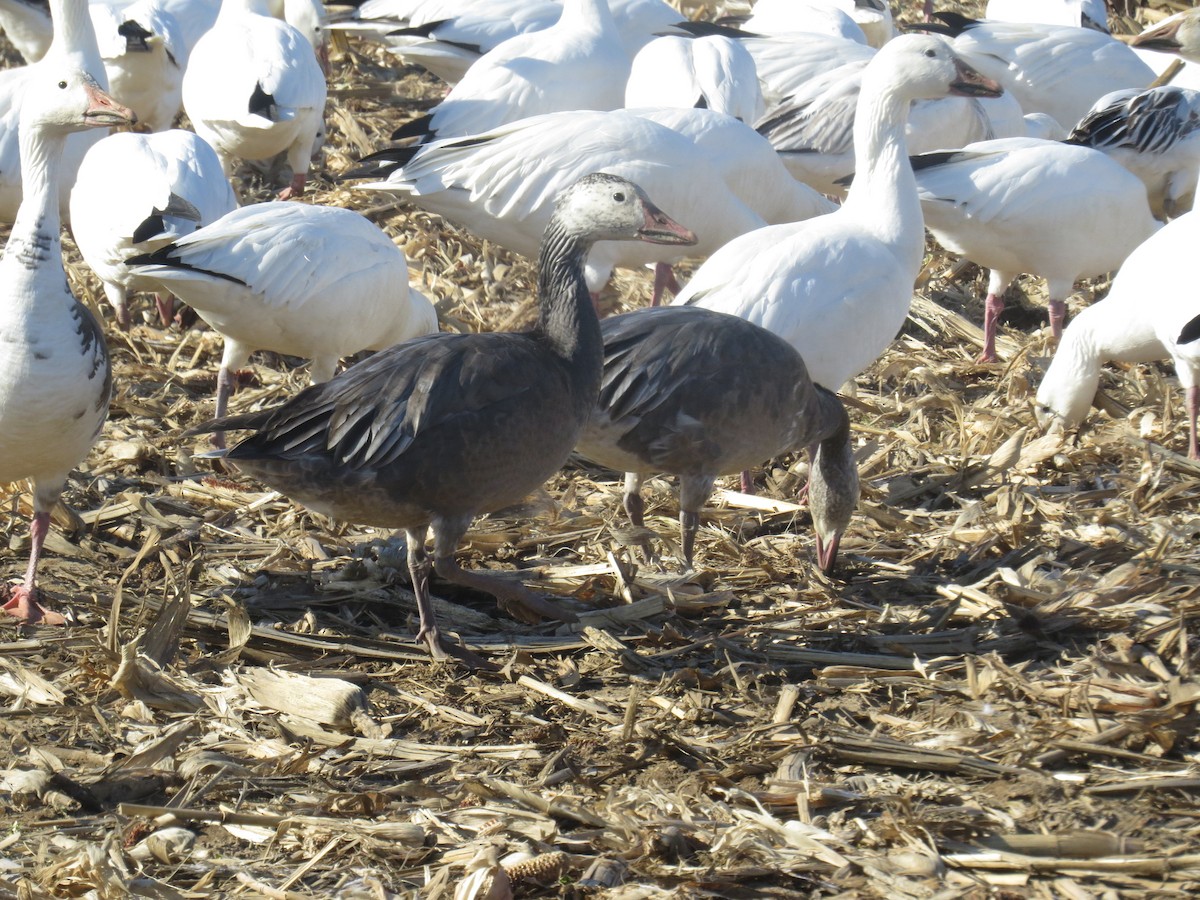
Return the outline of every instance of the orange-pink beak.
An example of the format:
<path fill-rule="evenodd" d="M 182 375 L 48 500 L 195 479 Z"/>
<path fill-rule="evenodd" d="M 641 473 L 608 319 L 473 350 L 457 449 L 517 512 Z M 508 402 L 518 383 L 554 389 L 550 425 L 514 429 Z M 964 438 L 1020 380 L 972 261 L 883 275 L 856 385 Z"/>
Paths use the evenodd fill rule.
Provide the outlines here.
<path fill-rule="evenodd" d="M 110 96 L 94 84 L 89 84 L 85 88 L 89 101 L 89 105 L 84 115 L 85 122 L 89 126 L 98 127 L 135 124 L 137 120 L 136 114 L 131 110 L 119 104 Z"/>

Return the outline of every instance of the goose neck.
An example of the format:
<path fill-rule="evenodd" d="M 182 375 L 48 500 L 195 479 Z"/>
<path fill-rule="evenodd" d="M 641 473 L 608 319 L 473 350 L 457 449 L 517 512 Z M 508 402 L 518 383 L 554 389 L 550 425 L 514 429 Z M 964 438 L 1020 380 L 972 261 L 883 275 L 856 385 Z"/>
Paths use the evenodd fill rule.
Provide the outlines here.
<path fill-rule="evenodd" d="M 921 233 L 923 225 L 915 178 L 909 162 L 905 133 L 911 100 L 890 78 L 892 73 L 868 67 L 864 72 L 854 122 L 855 177 L 845 204 L 850 209 L 869 211 L 873 221 L 904 233 Z"/>
<path fill-rule="evenodd" d="M 544 236 L 539 257 L 539 317 L 536 329 L 556 355 L 562 358 L 576 372 L 597 390 L 602 366 L 603 344 L 597 315 L 584 279 L 584 263 L 592 242 L 568 231 L 553 219 Z"/>
<path fill-rule="evenodd" d="M 5 252 L 6 259 L 11 256 L 30 269 L 36 269 L 39 263 L 48 259 L 61 259 L 59 196 L 59 174 L 67 135 L 49 134 L 42 129 L 22 125 L 19 136 L 23 195 Z"/>

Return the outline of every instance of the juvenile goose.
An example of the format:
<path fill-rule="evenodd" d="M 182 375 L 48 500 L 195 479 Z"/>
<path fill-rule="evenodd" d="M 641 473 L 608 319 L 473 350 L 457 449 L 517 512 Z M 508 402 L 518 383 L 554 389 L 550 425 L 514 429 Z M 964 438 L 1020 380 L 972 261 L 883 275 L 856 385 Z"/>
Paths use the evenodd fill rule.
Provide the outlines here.
<path fill-rule="evenodd" d="M 957 58 L 946 41 L 930 35 L 901 35 L 882 47 L 864 71 L 854 124 L 856 179 L 845 202 L 838 211 L 803 222 L 762 228 L 735 239 L 710 257 L 674 301 L 735 314 L 780 335 L 801 353 L 813 381 L 837 387 L 863 370 L 885 349 L 905 320 L 924 251 L 924 228 L 914 177 L 907 160 L 905 125 L 911 100 L 951 95 L 996 96 L 1000 89 Z"/>
<path fill-rule="evenodd" d="M 71 231 L 82 256 L 104 284 L 105 293 L 123 330 L 131 327 L 127 302 L 129 291 L 155 290 L 155 285 L 140 279 L 124 263 L 131 256 L 152 251 L 186 235 L 232 211 L 238 205 L 215 152 L 202 138 L 189 131 L 172 130 L 150 134 L 123 132 L 111 135 L 94 145 L 84 159 L 70 196 Z M 170 321 L 168 301 L 157 297 L 165 325 Z"/>
<path fill-rule="evenodd" d="M 611 175 L 593 173 L 561 194 L 547 228 L 539 260 L 539 321 L 532 331 L 521 333 L 438 334 L 400 344 L 363 361 L 327 383 L 309 388 L 278 408 L 206 423 L 201 430 L 248 429 L 256 432 L 225 454 L 243 469 L 313 509 L 350 521 L 406 529 L 409 567 L 420 616 L 419 635 L 435 658 L 446 655 L 429 597 L 430 562 L 424 547 L 429 526 L 434 529 L 434 568 L 444 579 L 493 594 L 506 609 L 565 619 L 564 614 L 523 586 L 458 567 L 453 554 L 474 516 L 517 502 L 555 472 L 567 460 L 595 403 L 601 375 L 603 349 L 598 321 L 583 279 L 583 261 L 590 245 L 600 239 L 688 243 L 695 237 L 656 208 L 636 185 Z"/>
<path fill-rule="evenodd" d="M 194 46 L 183 80 L 183 103 L 194 129 L 218 152 L 227 176 L 232 174 L 233 158 L 263 160 L 285 151 L 293 174 L 290 185 L 279 193 L 281 201 L 302 194 L 318 133 L 322 130 L 326 90 L 325 78 L 308 39 L 292 26 L 267 15 L 265 0 L 224 0 L 217 22 Z"/>
<path fill-rule="evenodd" d="M 21 170 L 25 193 L 0 264 L 0 331 L 5 346 L 0 358 L 0 482 L 32 479 L 34 497 L 30 557 L 22 585 L 11 590 L 3 610 L 25 623 L 62 624 L 64 618 L 43 608 L 37 600 L 37 568 L 53 508 L 73 467 L 86 455 L 104 421 L 110 400 L 111 370 L 103 333 L 91 313 L 70 294 L 62 262 L 58 189 L 61 158 L 68 133 L 91 127 L 131 123 L 135 117 L 99 89 L 94 78 L 80 66 L 80 54 L 68 51 L 60 34 L 25 79 L 20 124 Z M 55 21 L 61 21 L 65 9 L 80 15 L 82 0 L 55 0 Z"/>
<path fill-rule="evenodd" d="M 634 526 L 644 527 L 644 503 L 639 492 L 643 476 L 660 472 L 679 475 L 683 561 L 691 568 L 700 510 L 711 495 L 717 475 L 742 471 L 785 452 L 809 448 L 813 461 L 809 492 L 820 569 L 831 572 L 840 541 L 858 497 L 859 484 L 851 447 L 849 419 L 835 394 L 811 382 L 802 358 L 786 341 L 742 319 L 698 308 L 668 307 L 639 310 L 603 320 L 604 368 L 599 399 L 577 448 L 580 455 L 626 474 L 624 506 Z"/>
<path fill-rule="evenodd" d="M 409 285 L 406 256 L 380 228 L 358 213 L 345 209 L 275 201 L 236 209 L 216 221 L 153 252 L 128 258 L 126 265 L 135 277 L 179 297 L 225 339 L 217 384 L 216 417 L 224 416 L 235 372 L 246 364 L 253 350 L 263 349 L 312 359 L 311 380 L 317 384 L 331 379 L 341 358 L 365 349 L 378 350 L 437 330 L 437 317 L 430 301 Z"/>
<path fill-rule="evenodd" d="M 1107 361 L 1148 362 L 1169 357 L 1174 363 L 1179 382 L 1185 390 L 1189 425 L 1188 456 L 1200 459 L 1197 437 L 1197 416 L 1200 410 L 1200 309 L 1191 286 L 1191 261 L 1200 237 L 1200 213 L 1192 211 L 1172 221 L 1131 253 L 1115 278 L 1106 298 L 1082 311 L 1064 331 L 1061 342 L 1037 392 L 1037 417 L 1043 428 L 1056 424 L 1068 429 L 1078 426 L 1087 414 L 1098 385 L 1101 368 Z"/>
<path fill-rule="evenodd" d="M 985 344 L 979 361 L 995 362 L 995 338 L 1005 287 L 1021 272 L 1047 278 L 1050 324 L 1054 338 L 1061 336 L 1068 298 L 1077 278 L 1114 271 L 1134 249 L 1161 226 L 1152 214 L 1145 187 L 1139 178 L 1110 157 L 1090 148 L 1027 137 L 971 143 L 961 150 L 928 154 L 912 159 L 927 228 L 945 248 L 991 270 L 984 319 Z"/>

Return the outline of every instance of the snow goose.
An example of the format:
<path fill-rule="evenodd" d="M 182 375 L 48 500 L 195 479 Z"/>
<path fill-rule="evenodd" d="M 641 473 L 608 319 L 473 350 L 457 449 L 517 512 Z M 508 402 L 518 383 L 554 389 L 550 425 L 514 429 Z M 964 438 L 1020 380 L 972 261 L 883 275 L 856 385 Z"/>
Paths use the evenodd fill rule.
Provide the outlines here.
<path fill-rule="evenodd" d="M 237 205 L 216 153 L 202 138 L 190 132 L 174 130 L 150 134 L 116 133 L 95 144 L 84 158 L 70 197 L 71 231 L 84 260 L 100 278 L 121 328 L 129 328 L 128 292 L 155 289 L 124 265 L 126 258 L 158 248 L 222 217 Z"/>
<path fill-rule="evenodd" d="M 811 79 L 805 87 L 769 111 L 755 126 L 776 149 L 794 177 L 827 195 L 842 196 L 846 192 L 841 180 L 854 169 L 855 154 L 854 125 L 862 81 L 869 58 L 848 63 Z M 956 147 L 987 138 L 1024 134 L 1025 126 L 1018 103 L 1006 94 L 998 98 L 985 99 L 954 96 L 913 102 L 906 127 L 907 141 L 912 152 L 917 153 L 948 147 Z M 999 106 L 990 111 L 984 104 Z"/>
<path fill-rule="evenodd" d="M 360 186 L 365 189 L 382 190 L 408 196 L 411 201 L 511 250 L 531 257 L 536 254 L 537 238 L 552 215 L 554 196 L 583 174 L 601 169 L 641 184 L 677 218 L 702 224 L 694 252 L 709 254 L 735 236 L 764 225 L 764 219 L 748 206 L 715 169 L 710 154 L 676 131 L 626 110 L 558 112 L 524 119 L 483 134 L 434 142 L 421 147 L 384 150 L 363 161 L 388 179 Z M 588 288 L 597 293 L 607 281 L 614 266 L 629 267 L 658 264 L 655 297 L 671 282 L 668 266 L 689 252 L 678 246 L 600 241 L 591 249 L 586 266 Z M 779 192 L 770 201 L 791 200 L 794 219 L 828 212 L 831 203 L 795 181 L 772 159 L 762 171 Z M 370 168 L 352 174 L 369 174 Z"/>
<path fill-rule="evenodd" d="M 224 0 L 218 20 L 194 47 L 183 80 L 183 104 L 196 131 L 217 151 L 227 175 L 232 174 L 232 158 L 266 159 L 285 151 L 293 174 L 291 184 L 279 194 L 281 200 L 302 194 L 315 142 L 322 129 L 326 91 L 325 79 L 308 41 L 297 29 L 265 14 L 264 0 Z"/>
<path fill-rule="evenodd" d="M 718 35 L 692 38 L 674 35 L 663 35 L 645 45 L 634 58 L 625 91 L 625 106 L 629 108 L 658 107 L 707 108 L 752 123 L 760 118 L 765 109 L 753 58 L 741 44 L 730 38 Z"/>
<path fill-rule="evenodd" d="M 207 423 L 200 431 L 247 429 L 256 432 L 231 449 L 225 458 L 297 501 L 339 519 L 406 530 L 409 567 L 420 616 L 419 635 L 435 657 L 446 656 L 429 596 L 430 561 L 424 547 L 429 526 L 434 529 L 434 570 L 446 580 L 493 594 L 504 608 L 523 616 L 571 617 L 524 586 L 459 567 L 453 554 L 474 516 L 515 503 L 537 487 L 567 460 L 595 403 L 601 375 L 602 347 L 599 324 L 583 280 L 582 264 L 590 244 L 599 239 L 689 242 L 692 235 L 657 209 L 636 185 L 610 175 L 593 173 L 560 195 L 539 255 L 539 321 L 532 331 L 521 333 L 438 334 L 400 344 L 359 363 L 329 382 L 306 389 L 280 407 Z"/>
<path fill-rule="evenodd" d="M 1190 212 L 1173 221 L 1131 253 L 1114 280 L 1106 298 L 1079 313 L 1066 330 L 1038 390 L 1036 412 L 1041 427 L 1075 428 L 1082 422 L 1096 392 L 1103 363 L 1110 361 L 1148 362 L 1170 357 L 1181 385 L 1185 389 L 1189 426 L 1188 456 L 1199 459 L 1196 422 L 1200 406 L 1200 327 L 1191 279 L 1190 261 L 1200 238 L 1200 213 Z"/>
<path fill-rule="evenodd" d="M 27 63 L 35 62 L 43 57 L 49 46 L 53 35 L 53 30 L 47 6 L 37 0 L 0 0 L 0 29 Z"/>
<path fill-rule="evenodd" d="M 816 535 L 818 565 L 828 574 L 834 564 L 839 544 L 859 495 L 847 413 L 835 394 L 811 382 L 801 356 L 783 339 L 740 318 L 688 306 L 639 310 L 605 319 L 600 325 L 604 343 L 604 369 L 598 403 L 579 442 L 578 453 L 591 460 L 626 473 L 624 506 L 634 526 L 644 527 L 644 504 L 639 492 L 643 475 L 661 472 L 679 475 L 682 548 L 685 565 L 691 569 L 700 510 L 711 495 L 717 475 L 741 471 L 788 451 L 810 449 L 814 458 L 809 492 Z"/>
<path fill-rule="evenodd" d="M 1125 44 L 1105 33 L 1088 28 L 974 20 L 956 13 L 936 13 L 943 26 L 921 26 L 951 35 L 956 52 L 983 74 L 998 81 L 1016 99 L 1025 112 L 1044 112 L 1065 125 L 1078 122 L 1101 96 L 1117 90 L 1148 87 L 1155 77 L 1153 71 Z"/>
<path fill-rule="evenodd" d="M 135 276 L 179 297 L 225 339 L 217 386 L 216 416 L 224 415 L 235 372 L 246 364 L 253 350 L 263 349 L 312 359 L 311 381 L 318 384 L 332 378 L 341 357 L 366 349 L 377 350 L 437 330 L 437 318 L 430 301 L 409 285 L 405 255 L 382 230 L 360 214 L 345 209 L 275 201 L 236 209 L 216 221 L 150 253 L 132 257 L 125 262 Z"/>
<path fill-rule="evenodd" d="M 1079 277 L 1116 270 L 1130 253 L 1161 226 L 1152 214 L 1143 182 L 1113 159 L 1090 148 L 1028 138 L 1019 138 L 975 143 L 960 150 L 934 153 L 912 159 L 927 228 L 945 248 L 990 269 L 984 324 L 985 342 L 979 361 L 996 361 L 995 336 L 1005 288 L 1018 273 L 1036 274 L 1047 279 L 1050 324 L 1054 338 L 1060 337 L 1067 299 Z"/>
<path fill-rule="evenodd" d="M 1170 218 L 1190 209 L 1194 199 L 1200 167 L 1200 92 L 1171 85 L 1140 91 L 1117 92 L 1100 99 L 1094 108 L 1072 131 L 1068 142 L 1099 150 L 1122 164 L 1141 179 L 1146 187 L 1154 214 L 1161 219 Z"/>
<path fill-rule="evenodd" d="M 1185 60 L 1187 64 L 1175 74 L 1170 83 L 1174 86 L 1200 90 L 1200 19 L 1195 8 L 1173 15 L 1131 39 L 1130 46 L 1157 74 L 1162 74 L 1176 58 Z"/>
<path fill-rule="evenodd" d="M 90 10 L 109 83 L 109 93 L 120 103 L 134 110 L 139 120 L 154 132 L 169 129 L 181 110 L 183 73 L 189 58 L 179 23 L 159 0 L 137 0 L 133 3 L 91 3 Z"/>
<path fill-rule="evenodd" d="M 814 382 L 839 387 L 874 361 L 899 330 L 907 314 L 924 251 L 923 222 L 912 171 L 907 161 L 905 124 L 911 100 L 956 94 L 991 96 L 1000 89 L 957 58 L 947 42 L 936 36 L 902 35 L 880 49 L 864 73 L 853 127 L 857 176 L 846 201 L 838 211 L 804 222 L 763 228 L 735 239 L 705 261 L 675 301 L 739 315 L 780 335 L 799 351 Z"/>
<path fill-rule="evenodd" d="M 742 27 L 749 32 L 761 34 L 779 34 L 793 32 L 812 32 L 833 35 L 864 42 L 877 49 L 893 37 L 895 32 L 891 12 L 884 0 L 776 0 L 758 0 Z"/>
<path fill-rule="evenodd" d="M 543 113 L 580 109 L 609 110 L 622 107 L 624 90 L 630 69 L 630 59 L 622 44 L 606 0 L 565 0 L 560 18 L 554 25 L 540 32 L 519 35 L 499 45 L 475 63 L 441 103 L 428 114 L 411 121 L 392 134 L 393 139 L 417 138 L 423 141 L 481 133 L 507 123 Z"/>
<path fill-rule="evenodd" d="M 25 193 L 0 264 L 0 328 L 5 348 L 0 360 L 0 481 L 32 480 L 34 494 L 30 557 L 22 585 L 11 590 L 3 610 L 22 621 L 61 624 L 64 618 L 43 608 L 37 600 L 37 567 L 53 509 L 61 494 L 70 471 L 87 454 L 107 415 L 111 389 L 111 368 L 100 323 L 70 293 L 62 263 L 58 190 L 61 159 L 68 131 L 134 121 L 133 114 L 104 94 L 60 35 L 24 81 L 20 128 L 21 164 Z M 87 19 L 82 0 L 54 0 L 55 21 L 74 16 Z"/>
<path fill-rule="evenodd" d="M 1109 32 L 1105 0 L 988 0 L 984 18 L 993 21 L 1027 24 L 1031 23 L 1090 28 L 1105 33 Z"/>

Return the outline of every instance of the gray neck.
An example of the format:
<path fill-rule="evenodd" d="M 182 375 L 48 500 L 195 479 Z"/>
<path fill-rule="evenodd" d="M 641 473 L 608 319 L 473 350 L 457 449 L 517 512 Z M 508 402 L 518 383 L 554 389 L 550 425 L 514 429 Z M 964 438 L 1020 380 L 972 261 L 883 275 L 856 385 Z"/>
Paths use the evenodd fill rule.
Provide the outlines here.
<path fill-rule="evenodd" d="M 553 352 L 569 364 L 572 372 L 577 374 L 581 386 L 590 390 L 593 395 L 598 391 L 603 355 L 603 345 L 598 319 L 584 279 L 584 262 L 593 242 L 568 232 L 555 217 L 545 231 L 539 257 L 539 320 L 536 328 Z"/>

